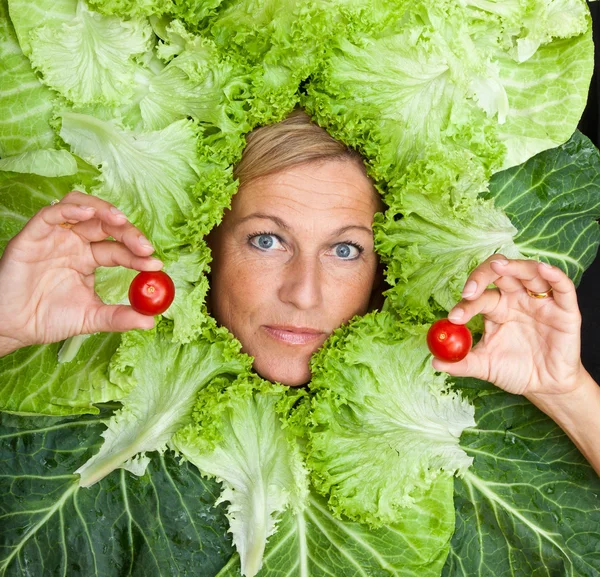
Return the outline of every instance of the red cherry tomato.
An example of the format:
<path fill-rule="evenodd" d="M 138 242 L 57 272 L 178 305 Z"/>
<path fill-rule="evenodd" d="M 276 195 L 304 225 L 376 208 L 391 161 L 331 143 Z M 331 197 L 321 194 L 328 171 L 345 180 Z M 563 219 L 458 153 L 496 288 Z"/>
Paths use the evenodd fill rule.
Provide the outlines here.
<path fill-rule="evenodd" d="M 427 335 L 427 342 L 430 352 L 438 359 L 448 362 L 457 362 L 466 357 L 470 350 L 472 345 L 472 336 L 468 328 L 463 325 L 454 324 L 447 319 L 441 319 L 432 324 Z"/>
<path fill-rule="evenodd" d="M 174 299 L 175 287 L 171 278 L 164 271 L 142 271 L 133 279 L 129 288 L 129 300 L 132 308 L 137 312 L 150 316 L 162 313 L 168 309 Z"/>

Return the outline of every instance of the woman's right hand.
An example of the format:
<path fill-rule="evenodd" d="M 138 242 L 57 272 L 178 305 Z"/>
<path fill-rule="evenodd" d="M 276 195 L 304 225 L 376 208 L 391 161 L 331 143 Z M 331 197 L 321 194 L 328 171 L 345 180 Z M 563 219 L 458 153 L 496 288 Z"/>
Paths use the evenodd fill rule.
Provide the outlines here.
<path fill-rule="evenodd" d="M 122 332 L 137 328 L 146 329 L 154 327 L 154 318 L 137 313 L 128 305 L 105 305 L 94 291 L 94 270 L 100 266 L 122 266 L 141 271 L 161 270 L 162 261 L 149 257 L 155 250 L 137 228 L 114 206 L 100 198 L 77 191 L 71 191 L 59 202 L 38 211 L 15 237 L 10 240 L 0 261 L 0 338 L 5 353 L 27 345 L 57 342 L 75 335 L 102 332 Z M 72 228 L 64 228 L 58 225 L 65 222 L 73 223 Z M 106 240 L 110 236 L 116 240 Z"/>

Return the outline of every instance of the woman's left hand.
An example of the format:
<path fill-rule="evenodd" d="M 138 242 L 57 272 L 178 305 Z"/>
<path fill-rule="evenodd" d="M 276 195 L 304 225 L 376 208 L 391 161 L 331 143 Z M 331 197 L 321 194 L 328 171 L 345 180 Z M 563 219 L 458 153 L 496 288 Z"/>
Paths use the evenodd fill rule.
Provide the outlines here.
<path fill-rule="evenodd" d="M 508 393 L 529 395 L 570 393 L 580 385 L 586 372 L 580 360 L 580 338 L 581 318 L 574 284 L 560 269 L 532 260 L 510 260 L 496 253 L 475 269 L 466 282 L 462 300 L 449 312 L 448 319 L 457 324 L 464 324 L 478 313 L 484 314 L 485 332 L 480 341 L 461 362 L 449 363 L 434 359 L 433 368 L 457 376 L 471 376 L 491 382 Z M 530 297 L 526 289 L 536 293 L 544 293 L 552 289 L 548 296 L 541 298 Z M 493 283 L 497 288 L 486 288 Z"/>

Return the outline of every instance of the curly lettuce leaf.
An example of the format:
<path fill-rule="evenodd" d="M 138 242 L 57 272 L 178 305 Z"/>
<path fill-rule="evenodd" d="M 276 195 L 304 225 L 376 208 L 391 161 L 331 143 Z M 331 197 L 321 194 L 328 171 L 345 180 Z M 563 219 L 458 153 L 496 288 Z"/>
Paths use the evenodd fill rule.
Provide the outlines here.
<path fill-rule="evenodd" d="M 218 379 L 199 394 L 193 415 L 194 423 L 179 431 L 172 441 L 172 446 L 189 461 L 198 467 L 202 474 L 215 478 L 222 483 L 223 489 L 217 503 L 228 502 L 227 514 L 234 543 L 241 559 L 241 573 L 246 577 L 253 577 L 261 568 L 267 539 L 276 531 L 281 513 L 288 509 L 298 513 L 305 507 L 308 496 L 308 477 L 295 436 L 282 427 L 278 406 L 286 396 L 286 387 L 272 384 L 252 376 L 240 378 L 231 384 Z"/>
<path fill-rule="evenodd" d="M 313 376 L 310 387 L 314 393 L 308 413 L 301 411 L 298 418 L 293 411 L 289 420 L 303 420 L 308 428 L 307 460 L 316 489 L 326 496 L 333 514 L 377 526 L 393 523 L 402 517 L 403 508 L 412 505 L 436 478 L 465 472 L 473 460 L 459 447 L 459 437 L 464 429 L 475 425 L 472 405 L 448 389 L 445 376 L 434 371 L 425 338 L 427 327 L 403 325 L 388 313 L 371 313 L 334 332 L 326 344 L 315 356 L 311 364 Z"/>
<path fill-rule="evenodd" d="M 338 138 L 361 151 L 371 163 L 375 178 L 388 180 L 401 174 L 408 164 L 438 151 L 472 151 L 486 169 L 491 170 L 500 166 L 505 152 L 495 133 L 497 121 L 488 115 L 474 97 L 477 81 L 495 75 L 485 53 L 478 50 L 469 34 L 468 24 L 460 4 L 419 2 L 405 12 L 397 29 L 388 35 L 372 38 L 368 32 L 351 40 L 341 37 L 332 42 L 326 61 L 309 82 L 304 103 L 322 125 Z M 501 92 L 495 99 L 503 100 Z"/>
<path fill-rule="evenodd" d="M 198 179 L 201 170 L 196 148 L 197 129 L 190 120 L 176 121 L 160 131 L 140 132 L 121 129 L 114 122 L 98 120 L 92 116 L 69 112 L 63 112 L 60 136 L 70 145 L 73 152 L 95 166 L 99 166 L 101 173 L 100 184 L 91 191 L 116 206 L 125 213 L 132 222 L 144 231 L 159 253 L 183 244 L 180 229 L 195 205 L 191 190 Z"/>
<path fill-rule="evenodd" d="M 257 74 L 252 75 L 240 64 L 220 53 L 211 40 L 189 34 L 179 21 L 172 21 L 167 28 L 168 37 L 177 37 L 182 43 L 181 47 L 170 42 L 159 45 L 159 55 L 164 56 L 174 50 L 177 54 L 162 70 L 149 79 L 147 92 L 140 102 L 141 115 L 147 128 L 154 130 L 160 129 L 179 119 L 190 117 L 198 121 L 203 130 L 204 139 L 208 142 L 215 152 L 221 150 L 221 155 L 231 163 L 237 160 L 245 144 L 244 136 L 252 127 L 249 122 L 248 105 L 247 101 L 251 90 L 251 84 Z"/>
<path fill-rule="evenodd" d="M 170 322 L 163 322 L 150 331 L 130 331 L 124 334 L 121 345 L 111 360 L 110 371 L 111 382 L 129 390 L 129 394 L 121 400 L 123 406 L 110 420 L 103 434 L 104 442 L 96 454 L 76 471 L 80 476 L 80 485 L 86 487 L 94 484 L 117 468 L 122 467 L 138 475 L 143 474 L 149 461 L 146 453 L 152 451 L 164 452 L 168 443 L 175 432 L 189 422 L 197 393 L 214 377 L 220 375 L 235 375 L 249 369 L 250 363 L 249 358 L 239 352 L 240 344 L 224 329 L 212 325 L 206 328 L 201 338 L 185 345 L 172 342 Z"/>
<path fill-rule="evenodd" d="M 30 33 L 31 43 L 31 60 L 34 66 L 42 72 L 45 83 L 76 104 L 122 104 L 128 101 L 133 93 L 134 77 L 137 65 L 133 58 L 151 49 L 154 37 L 148 21 L 138 20 L 121 21 L 117 18 L 104 16 L 89 10 L 84 2 L 80 0 L 76 5 L 75 17 L 69 24 L 63 23 L 58 27 L 49 25 L 37 27 Z"/>
<path fill-rule="evenodd" d="M 376 248 L 386 266 L 386 281 L 393 287 L 385 293 L 390 306 L 399 312 L 402 317 L 432 321 L 438 311 L 449 311 L 459 299 L 463 286 L 469 272 L 492 254 L 499 252 L 510 258 L 521 258 L 520 253 L 513 240 L 518 231 L 501 209 L 495 207 L 493 200 L 478 198 L 478 194 L 487 187 L 484 170 L 467 155 L 440 154 L 427 161 L 414 162 L 406 171 L 403 177 L 388 190 L 384 200 L 389 206 L 385 213 L 375 215 L 374 231 Z"/>

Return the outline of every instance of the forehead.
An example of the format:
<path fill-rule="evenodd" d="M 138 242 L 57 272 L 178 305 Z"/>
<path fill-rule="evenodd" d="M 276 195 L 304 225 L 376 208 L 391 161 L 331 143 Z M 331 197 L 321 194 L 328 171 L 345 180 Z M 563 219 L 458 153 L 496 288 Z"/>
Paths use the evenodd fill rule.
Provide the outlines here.
<path fill-rule="evenodd" d="M 362 169 L 355 162 L 346 160 L 337 160 L 320 163 L 311 163 L 298 165 L 277 173 L 256 179 L 241 187 L 232 202 L 232 216 L 242 218 L 253 212 L 276 211 L 278 215 L 285 220 L 327 218 L 353 218 L 370 225 L 375 212 L 380 209 L 377 193 Z"/>

